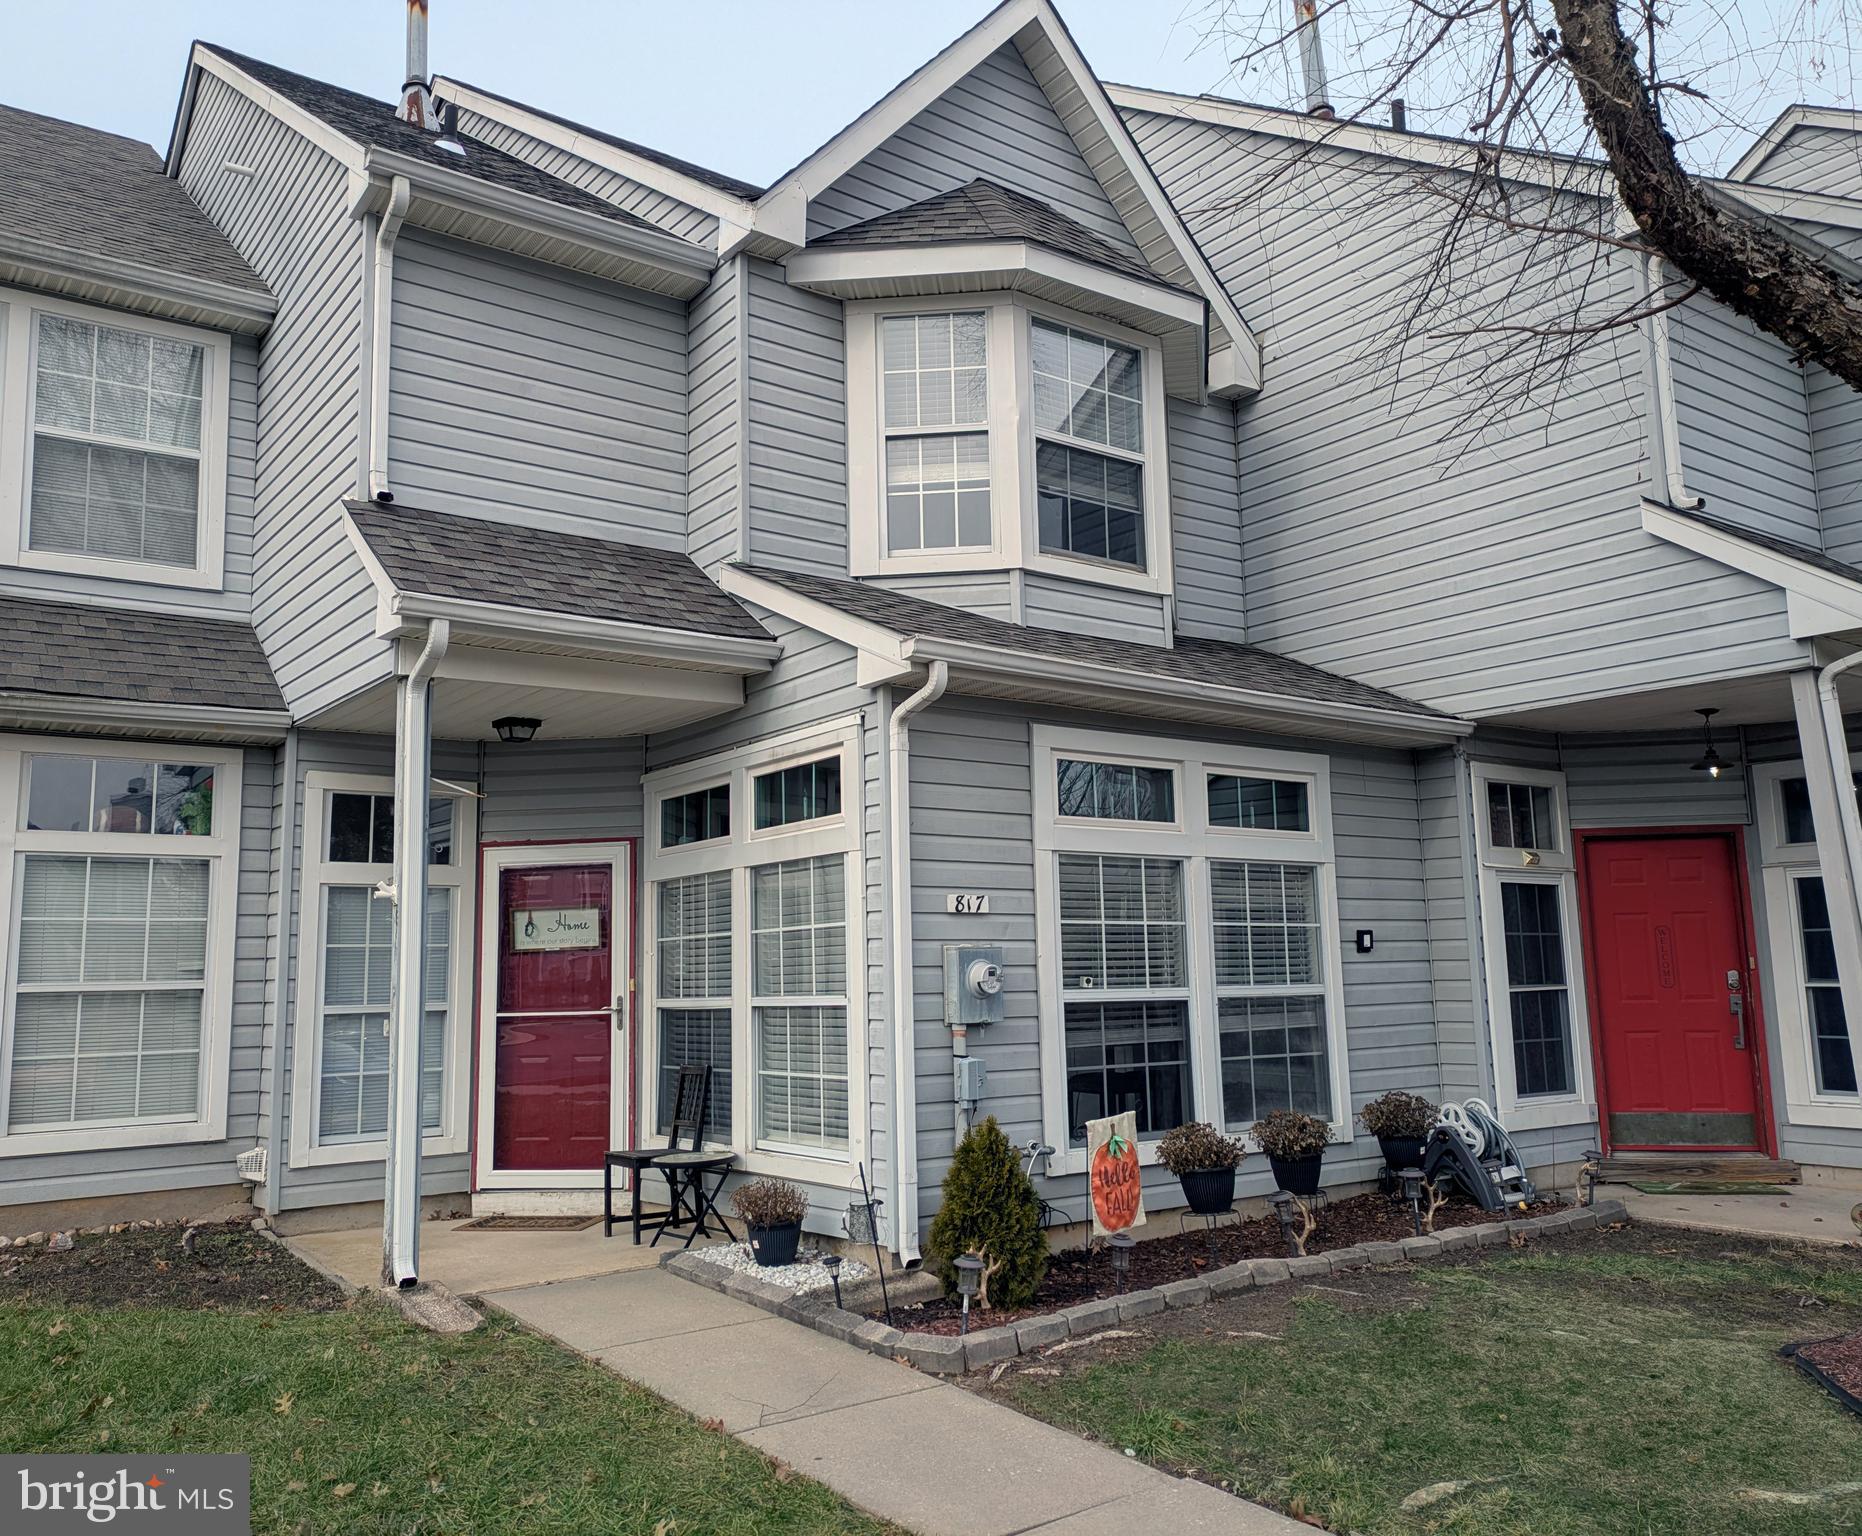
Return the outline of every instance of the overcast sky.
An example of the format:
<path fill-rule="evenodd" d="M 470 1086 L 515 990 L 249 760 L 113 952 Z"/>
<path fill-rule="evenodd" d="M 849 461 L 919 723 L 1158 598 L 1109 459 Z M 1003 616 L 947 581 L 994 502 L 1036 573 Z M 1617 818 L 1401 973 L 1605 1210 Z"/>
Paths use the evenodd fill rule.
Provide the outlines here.
<path fill-rule="evenodd" d="M 635 0 L 552 0 L 432 0 L 430 64 L 436 70 L 759 183 L 781 174 L 988 11 L 988 0 Z M 401 82 L 405 9 L 397 0 L 12 0 L 0 52 L 0 101 L 166 145 L 190 39 L 202 37 L 301 72 L 390 100 Z M 1193 92 L 1212 90 L 1284 105 L 1292 83 L 1277 62 L 1237 85 L 1218 46 L 1200 37 L 1208 0 L 1060 0 L 1061 8 L 1090 62 L 1103 78 Z M 1847 103 L 1848 60 L 1806 59 L 1799 49 L 1742 83 L 1736 117 L 1756 129 L 1794 98 Z M 1757 48 L 1791 28 L 1809 0 L 1739 0 L 1736 12 Z M 1431 120 L 1426 101 L 1414 100 L 1412 125 L 1454 133 L 1455 123 Z M 1681 26 L 1687 22 L 1690 0 L 1677 0 Z M 1715 144 L 1702 158 L 1722 158 L 1729 149 Z"/>

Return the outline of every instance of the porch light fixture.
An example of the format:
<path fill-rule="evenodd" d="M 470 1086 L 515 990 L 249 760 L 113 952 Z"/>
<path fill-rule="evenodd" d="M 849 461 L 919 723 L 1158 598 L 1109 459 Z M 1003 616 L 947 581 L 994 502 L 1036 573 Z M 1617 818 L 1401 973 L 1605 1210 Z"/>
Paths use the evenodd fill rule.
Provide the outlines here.
<path fill-rule="evenodd" d="M 501 742 L 508 744 L 521 744 L 530 742 L 535 736 L 542 722 L 537 718 L 506 716 L 494 720 L 492 724 Z"/>
<path fill-rule="evenodd" d="M 962 1308 L 960 1335 L 967 1335 L 971 1304 L 979 1290 L 984 1261 L 980 1254 L 967 1253 L 958 1257 L 954 1262 L 957 1273 L 957 1282 Z"/>
<path fill-rule="evenodd" d="M 1132 1259 L 1132 1252 L 1136 1241 L 1126 1232 L 1121 1231 L 1111 1235 L 1108 1239 L 1112 1265 L 1117 1276 L 1117 1288 L 1120 1296 L 1126 1293 Z"/>
<path fill-rule="evenodd" d="M 1729 764 L 1718 754 L 1714 745 L 1711 722 L 1712 717 L 1719 712 L 1717 708 L 1702 708 L 1695 711 L 1703 718 L 1703 730 L 1704 750 L 1700 758 L 1691 764 L 1692 771 L 1705 771 L 1712 779 L 1719 779 Z"/>

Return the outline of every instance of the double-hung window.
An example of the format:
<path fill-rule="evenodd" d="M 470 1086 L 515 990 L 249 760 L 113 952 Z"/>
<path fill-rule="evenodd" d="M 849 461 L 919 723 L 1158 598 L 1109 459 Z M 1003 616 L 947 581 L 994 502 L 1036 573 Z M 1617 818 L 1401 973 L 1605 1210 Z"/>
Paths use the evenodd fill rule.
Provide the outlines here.
<path fill-rule="evenodd" d="M 395 806 L 390 780 L 313 771 L 305 779 L 305 849 L 293 1081 L 292 1162 L 298 1166 L 379 1158 L 387 1127 L 395 906 L 378 888 L 392 882 Z M 466 1141 L 464 1044 L 471 989 L 472 890 L 476 842 L 473 802 L 465 795 L 435 794 L 428 804 L 428 888 L 424 959 L 425 1010 L 421 1026 L 421 1128 L 428 1152 L 462 1150 Z"/>
<path fill-rule="evenodd" d="M 242 763 L 240 753 L 193 747 L 123 746 L 0 737 L 0 852 L 8 867 L 0 888 L 0 930 L 6 938 L 0 995 L 0 1154 L 214 1139 L 225 1133 Z"/>
<path fill-rule="evenodd" d="M 811 730 L 648 775 L 649 825 L 655 827 L 647 865 L 654 1020 L 649 1047 L 656 1127 L 668 1132 L 679 1069 L 706 1065 L 712 1072 L 705 1140 L 737 1150 L 746 1169 L 810 1178 L 823 1160 L 845 1161 L 862 1136 L 864 1085 L 858 1075 L 852 1003 L 859 942 L 857 864 L 859 830 L 856 785 L 858 727 L 852 723 Z"/>
<path fill-rule="evenodd" d="M 1498 1109 L 1506 1124 L 1529 1128 L 1582 1123 L 1594 1117 L 1584 995 L 1578 944 L 1575 863 L 1562 773 L 1476 762 L 1472 770 L 1481 895 L 1481 919 Z"/>
<path fill-rule="evenodd" d="M 1162 355 L 1156 339 L 1017 295 L 989 294 L 972 299 L 856 301 L 848 306 L 850 490 L 853 506 L 851 561 L 854 575 L 1027 569 L 1075 580 L 1155 591 L 1170 589 Z"/>
<path fill-rule="evenodd" d="M 228 341 L 215 333 L 0 290 L 0 527 L 1 557 L 24 565 L 123 576 L 168 585 L 216 586 L 222 575 Z"/>
<path fill-rule="evenodd" d="M 1798 1124 L 1862 1127 L 1862 1029 L 1844 999 L 1862 990 L 1862 970 L 1844 942 L 1823 875 L 1809 779 L 1804 763 L 1759 765 L 1753 771 L 1759 833 L 1766 926 L 1770 936 L 1773 986 L 1767 1007 L 1777 1018 L 1786 1099 L 1791 1119 Z M 1856 772 L 1846 789 L 1862 795 L 1862 772 Z"/>
<path fill-rule="evenodd" d="M 1236 754 L 1206 744 L 1041 727 L 1034 732 L 1041 987 L 1043 1089 L 1049 1140 L 1063 1148 L 1056 1171 L 1070 1171 L 1083 1157 L 1089 1120 L 1131 1110 L 1142 1147 L 1174 1126 L 1200 1117 L 1242 1133 L 1270 1109 L 1299 1108 L 1345 1129 L 1341 991 L 1326 759 L 1267 751 Z"/>

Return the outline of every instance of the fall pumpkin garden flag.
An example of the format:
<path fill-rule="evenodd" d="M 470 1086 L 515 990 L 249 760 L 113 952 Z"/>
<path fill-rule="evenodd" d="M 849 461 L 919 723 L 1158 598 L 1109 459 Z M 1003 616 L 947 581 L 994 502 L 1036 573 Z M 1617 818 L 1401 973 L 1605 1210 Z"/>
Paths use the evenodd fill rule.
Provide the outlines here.
<path fill-rule="evenodd" d="M 1090 1188 L 1094 1236 L 1104 1236 L 1142 1226 L 1145 1221 L 1134 1112 L 1128 1111 L 1113 1116 L 1087 1121 Z"/>

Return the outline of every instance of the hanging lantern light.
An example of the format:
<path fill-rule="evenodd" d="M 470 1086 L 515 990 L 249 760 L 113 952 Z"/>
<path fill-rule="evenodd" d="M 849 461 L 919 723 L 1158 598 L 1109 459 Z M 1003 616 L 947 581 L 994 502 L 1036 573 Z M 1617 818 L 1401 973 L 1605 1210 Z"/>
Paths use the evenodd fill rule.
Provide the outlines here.
<path fill-rule="evenodd" d="M 1691 770 L 1706 772 L 1711 779 L 1718 780 L 1730 765 L 1718 753 L 1714 744 L 1711 722 L 1712 718 L 1720 711 L 1716 708 L 1702 708 L 1695 711 L 1703 718 L 1703 754 L 1691 764 Z"/>

